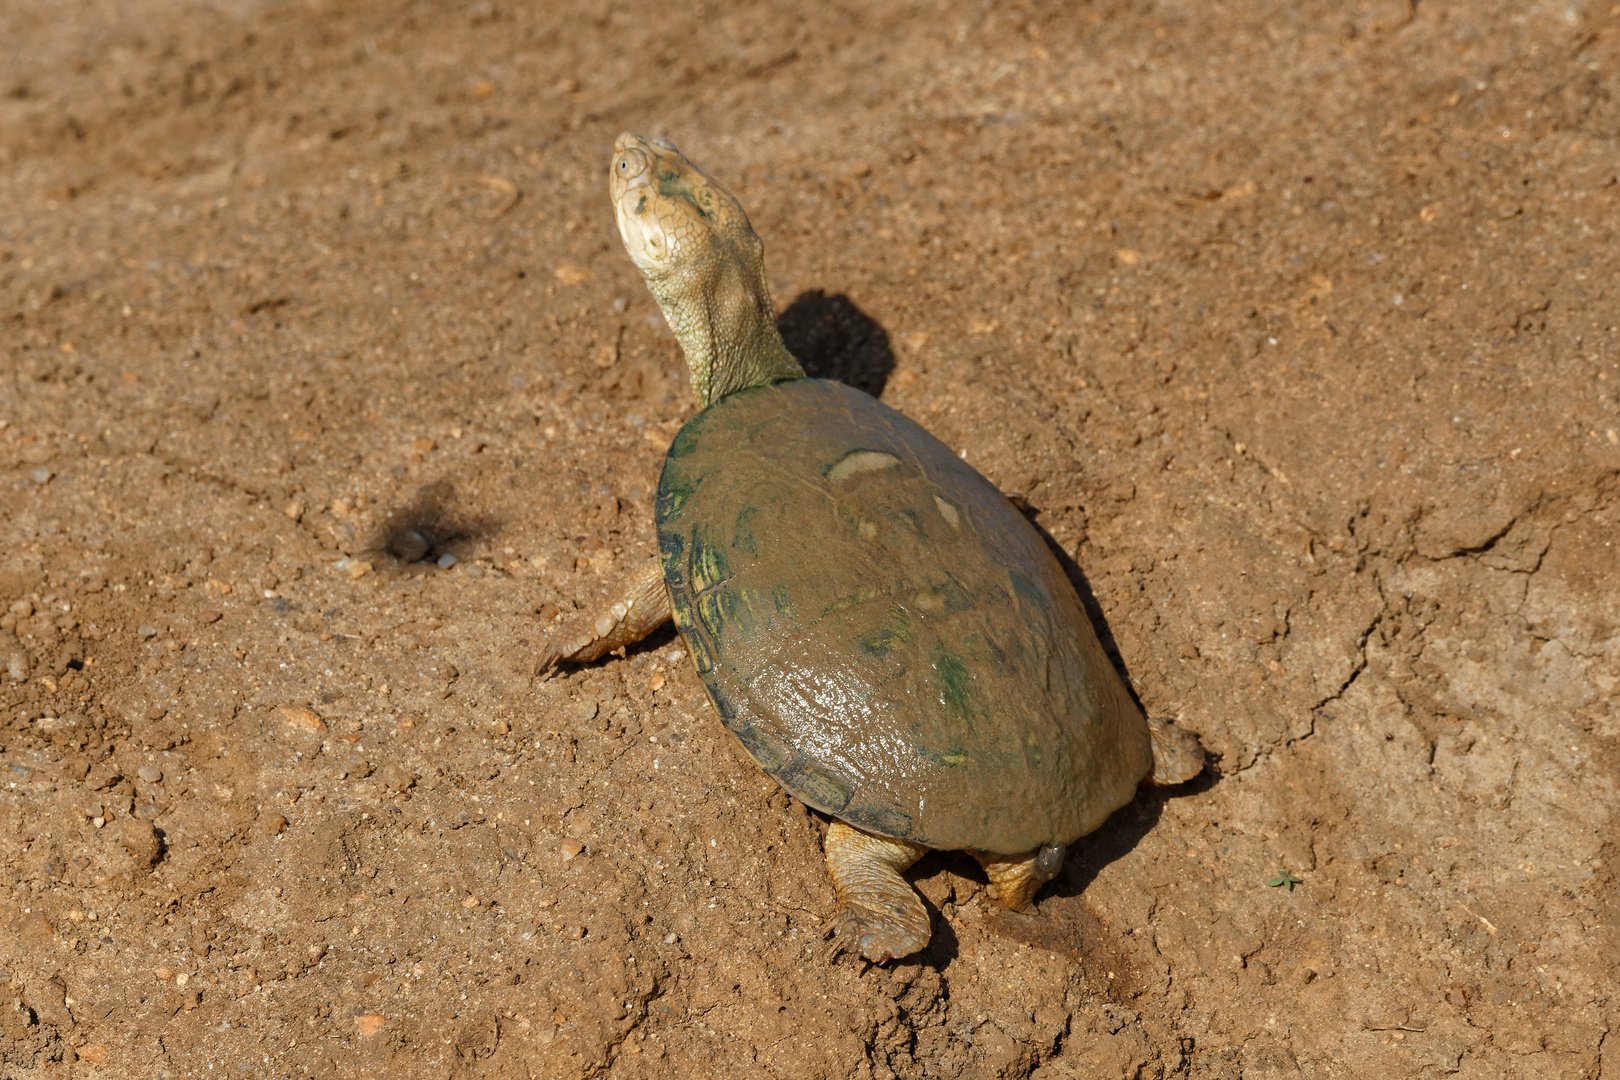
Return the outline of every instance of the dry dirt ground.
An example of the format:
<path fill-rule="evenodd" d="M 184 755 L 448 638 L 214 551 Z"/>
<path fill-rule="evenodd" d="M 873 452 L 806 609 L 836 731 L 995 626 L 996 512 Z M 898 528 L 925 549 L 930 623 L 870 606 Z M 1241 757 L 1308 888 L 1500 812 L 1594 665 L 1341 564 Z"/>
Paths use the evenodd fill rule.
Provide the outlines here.
<path fill-rule="evenodd" d="M 1620 645 L 1619 10 L 1610 0 L 916 4 L 826 6 L 337 2 L 9 0 L 0 7 L 0 1067 L 3 1077 L 1275 1077 L 1620 1077 L 1616 959 Z M 999 912 L 971 860 L 935 854 L 913 872 L 938 927 L 928 951 L 885 969 L 827 959 L 832 896 L 819 853 L 826 822 L 776 791 L 717 723 L 674 635 L 539 684 L 528 673 L 549 629 L 653 549 L 650 494 L 668 438 L 691 413 L 675 345 L 618 243 L 604 185 L 611 140 L 623 128 L 670 136 L 741 195 L 763 237 L 787 339 L 813 371 L 851 380 L 922 422 L 1031 510 L 1062 550 L 1145 705 L 1203 733 L 1212 771 L 1189 789 L 1144 795 L 1078 848 L 1030 918 Z"/>

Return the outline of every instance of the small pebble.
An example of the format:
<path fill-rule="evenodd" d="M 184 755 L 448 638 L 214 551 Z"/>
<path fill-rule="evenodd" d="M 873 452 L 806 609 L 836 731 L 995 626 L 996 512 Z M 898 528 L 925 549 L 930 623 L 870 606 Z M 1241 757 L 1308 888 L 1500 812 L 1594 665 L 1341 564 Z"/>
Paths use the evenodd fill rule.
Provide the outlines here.
<path fill-rule="evenodd" d="M 462 904 L 463 908 L 470 910 L 479 906 L 479 901 L 477 897 L 473 896 L 469 896 L 463 899 Z"/>
<path fill-rule="evenodd" d="M 373 567 L 371 563 L 364 561 L 351 560 L 346 564 L 345 571 L 351 579 L 358 579 L 373 571 Z"/>
<path fill-rule="evenodd" d="M 166 967 L 159 967 L 154 970 L 155 977 L 161 981 L 167 981 L 174 977 L 174 972 L 170 969 Z"/>
<path fill-rule="evenodd" d="M 156 784 L 162 781 L 163 775 L 161 768 L 155 765 L 149 764 L 140 767 L 137 771 L 138 777 L 144 782 L 148 784 Z"/>
<path fill-rule="evenodd" d="M 278 712 L 286 719 L 290 726 L 301 729 L 318 732 L 324 732 L 328 729 L 321 717 L 312 710 L 301 707 L 284 706 L 278 708 Z"/>
<path fill-rule="evenodd" d="M 98 763 L 89 770 L 85 780 L 87 789 L 91 791 L 99 791 L 114 786 L 122 777 L 121 769 L 111 760 Z M 100 809 L 99 804 L 95 809 Z"/>
<path fill-rule="evenodd" d="M 648 687 L 650 691 L 656 692 L 664 687 L 667 681 L 665 674 L 661 671 L 653 673 L 648 680 Z"/>
<path fill-rule="evenodd" d="M 408 563 L 420 561 L 428 552 L 431 546 L 427 538 L 416 530 L 407 528 L 396 531 L 390 538 L 388 545 L 389 552 L 400 560 Z"/>
<path fill-rule="evenodd" d="M 29 476 L 32 481 L 39 485 L 44 485 L 52 478 L 54 474 L 48 467 L 41 465 L 30 471 Z"/>
<path fill-rule="evenodd" d="M 283 510 L 284 515 L 295 522 L 300 520 L 304 514 L 306 509 L 305 505 L 301 500 L 295 499 L 287 503 Z"/>
<path fill-rule="evenodd" d="M 136 819 L 127 819 L 120 837 L 122 845 L 138 868 L 150 868 L 161 858 L 161 846 L 149 821 Z"/>
<path fill-rule="evenodd" d="M 375 1035 L 385 1027 L 387 1021 L 382 1015 L 375 1013 L 369 1013 L 359 1017 L 357 1023 L 359 1034 L 363 1037 L 369 1037 Z"/>
<path fill-rule="evenodd" d="M 559 848 L 564 862 L 570 861 L 579 855 L 584 851 L 584 844 L 576 840 L 563 841 Z"/>
<path fill-rule="evenodd" d="M 29 678 L 30 670 L 27 654 L 18 650 L 10 653 L 7 666 L 7 673 L 13 682 L 24 682 Z"/>
<path fill-rule="evenodd" d="M 260 818 L 260 829 L 265 835 L 274 836 L 278 835 L 287 827 L 287 819 L 281 813 L 272 813 Z"/>
<path fill-rule="evenodd" d="M 143 638 L 149 639 L 156 636 L 158 632 L 157 628 L 150 624 L 141 624 L 138 629 L 138 635 Z"/>
<path fill-rule="evenodd" d="M 415 781 L 415 777 L 395 762 L 387 762 L 377 772 L 377 778 L 388 791 L 395 793 L 403 792 L 409 789 Z"/>
<path fill-rule="evenodd" d="M 448 553 L 443 555 L 437 560 L 436 565 L 442 569 L 448 569 L 454 566 L 458 561 L 456 557 Z"/>
<path fill-rule="evenodd" d="M 577 703 L 573 711 L 573 721 L 580 723 L 592 720 L 597 716 L 599 709 L 598 703 L 593 700 L 584 700 Z"/>
<path fill-rule="evenodd" d="M 167 710 L 160 706 L 155 706 L 146 711 L 146 719 L 153 721 L 162 720 L 167 714 Z"/>
<path fill-rule="evenodd" d="M 197 617 L 199 622 L 206 624 L 211 624 L 216 622 L 222 617 L 221 612 L 211 609 L 201 611 Z"/>
<path fill-rule="evenodd" d="M 412 449 L 423 453 L 435 451 L 436 447 L 435 441 L 429 438 L 422 437 L 413 440 Z"/>
<path fill-rule="evenodd" d="M 672 932 L 665 936 L 664 941 L 667 944 L 675 944 L 679 939 L 678 934 Z"/>
<path fill-rule="evenodd" d="M 13 923 L 20 938 L 36 938 L 42 940 L 50 938 L 55 931 L 44 911 L 37 908 L 31 912 L 23 915 L 18 923 Z"/>

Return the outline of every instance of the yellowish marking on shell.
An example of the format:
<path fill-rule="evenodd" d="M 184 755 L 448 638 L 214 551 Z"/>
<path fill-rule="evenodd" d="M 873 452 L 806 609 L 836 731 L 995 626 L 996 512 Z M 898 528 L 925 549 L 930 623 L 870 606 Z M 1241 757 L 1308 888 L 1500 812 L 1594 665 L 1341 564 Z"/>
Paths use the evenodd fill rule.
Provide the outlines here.
<path fill-rule="evenodd" d="M 891 454 L 878 451 L 854 451 L 836 463 L 827 475 L 829 481 L 836 484 L 860 473 L 877 471 L 897 466 L 901 463 L 899 458 Z"/>

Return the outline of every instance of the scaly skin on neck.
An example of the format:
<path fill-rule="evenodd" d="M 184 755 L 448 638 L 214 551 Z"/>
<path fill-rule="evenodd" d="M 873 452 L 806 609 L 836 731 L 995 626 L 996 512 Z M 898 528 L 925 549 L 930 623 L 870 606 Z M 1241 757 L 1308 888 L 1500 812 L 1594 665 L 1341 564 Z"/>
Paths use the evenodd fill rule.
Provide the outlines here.
<path fill-rule="evenodd" d="M 622 239 L 685 353 L 698 406 L 704 407 L 737 390 L 805 376 L 802 367 L 788 351 L 776 329 L 774 311 L 764 274 L 763 245 L 736 199 L 664 139 L 651 140 L 627 132 L 617 139 L 610 174 L 610 188 Z"/>

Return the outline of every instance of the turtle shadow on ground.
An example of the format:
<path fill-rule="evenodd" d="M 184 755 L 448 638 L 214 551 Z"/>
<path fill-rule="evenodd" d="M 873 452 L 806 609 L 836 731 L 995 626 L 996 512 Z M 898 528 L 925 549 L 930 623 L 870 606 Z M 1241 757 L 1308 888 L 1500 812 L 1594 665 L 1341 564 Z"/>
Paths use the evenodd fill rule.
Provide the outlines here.
<path fill-rule="evenodd" d="M 811 377 L 838 381 L 879 398 L 896 363 L 887 331 L 843 294 L 826 295 L 821 289 L 802 292 L 777 318 L 777 326 L 787 347 Z"/>
<path fill-rule="evenodd" d="M 416 563 L 428 562 L 452 553 L 451 549 L 466 541 L 478 539 L 495 531 L 498 523 L 490 519 L 467 514 L 456 507 L 456 492 L 451 482 L 441 480 L 421 486 L 408 503 L 387 509 L 365 544 L 367 550 L 385 552 L 404 567 Z"/>
<path fill-rule="evenodd" d="M 1070 844 L 1063 870 L 1037 894 L 1037 905 L 1046 898 L 1079 896 L 1086 890 L 1106 866 L 1128 854 L 1159 822 L 1165 805 L 1169 800 L 1206 792 L 1220 779 L 1210 768 L 1204 772 L 1189 782 L 1171 787 L 1141 786 L 1131 803 L 1114 812 L 1098 829 Z"/>

